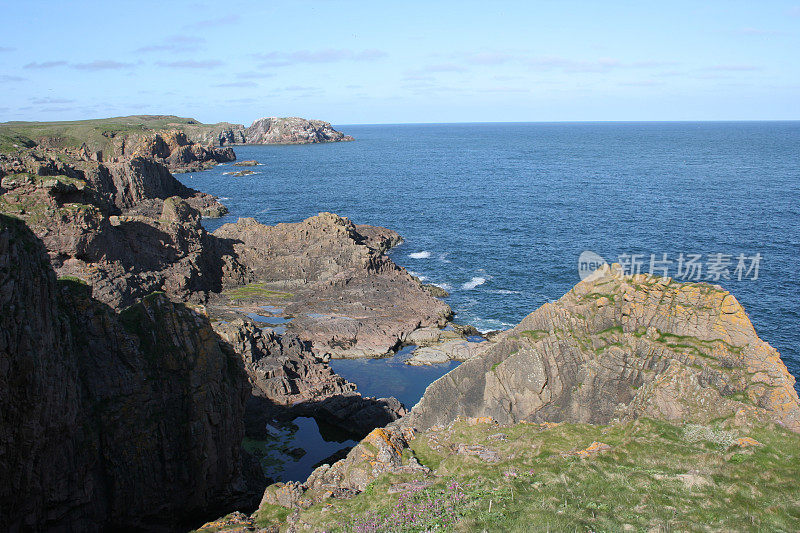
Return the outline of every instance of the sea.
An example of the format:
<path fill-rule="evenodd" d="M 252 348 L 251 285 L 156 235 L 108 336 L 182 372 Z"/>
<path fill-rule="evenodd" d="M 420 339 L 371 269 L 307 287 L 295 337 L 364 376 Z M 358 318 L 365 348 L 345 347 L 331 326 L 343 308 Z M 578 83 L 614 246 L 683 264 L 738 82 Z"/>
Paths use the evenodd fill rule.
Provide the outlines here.
<path fill-rule="evenodd" d="M 238 177 L 226 174 L 243 168 L 224 164 L 207 171 L 176 175 L 187 186 L 218 196 L 231 211 L 226 217 L 203 221 L 209 231 L 241 217 L 252 217 L 265 224 L 296 222 L 327 210 L 361 223 L 384 226 L 400 232 L 405 242 L 390 252 L 393 260 L 424 280 L 447 289 L 457 322 L 471 324 L 484 331 L 510 328 L 544 303 L 558 299 L 580 280 L 579 257 L 597 257 L 622 264 L 630 271 L 651 272 L 684 281 L 702 281 L 722 285 L 743 304 L 760 337 L 779 350 L 791 373 L 800 377 L 800 207 L 800 122 L 611 122 L 602 123 L 512 123 L 341 125 L 334 127 L 356 138 L 354 142 L 304 145 L 234 147 L 238 160 L 258 160 L 254 175 Z M 451 369 L 453 364 L 418 373 L 393 360 L 333 362 L 334 368 L 368 394 L 400 396 L 409 407 L 418 400 L 428 383 Z"/>

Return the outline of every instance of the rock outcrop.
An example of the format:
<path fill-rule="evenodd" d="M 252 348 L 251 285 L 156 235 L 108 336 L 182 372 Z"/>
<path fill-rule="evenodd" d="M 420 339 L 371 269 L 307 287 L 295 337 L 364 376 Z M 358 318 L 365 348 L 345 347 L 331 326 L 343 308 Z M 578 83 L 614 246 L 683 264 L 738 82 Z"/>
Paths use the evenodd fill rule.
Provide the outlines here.
<path fill-rule="evenodd" d="M 91 297 L 89 288 L 74 280 L 57 281 L 43 245 L 21 221 L 0 214 L 0 453 L 0 522 L 8 531 L 49 530 L 99 531 L 121 529 L 169 529 L 187 525 L 234 506 L 251 506 L 253 494 L 246 484 L 241 443 L 244 433 L 242 418 L 248 390 L 241 360 L 225 351 L 205 315 L 155 294 L 119 314 Z"/>
<path fill-rule="evenodd" d="M 294 317 L 286 326 L 288 331 L 297 333 L 303 340 L 310 342 L 315 355 L 345 358 L 374 357 L 392 352 L 409 333 L 420 327 L 444 324 L 451 311 L 445 303 L 435 298 L 403 269 L 394 264 L 382 251 L 399 237 L 390 236 L 385 229 L 376 229 L 364 237 L 349 220 L 330 213 L 322 213 L 299 223 L 265 226 L 252 219 L 241 219 L 235 224 L 226 224 L 214 232 L 214 236 L 231 243 L 236 260 L 247 269 L 249 278 L 259 283 L 253 290 L 252 304 L 279 304 L 287 315 Z M 212 311 L 219 303 L 230 308 L 231 302 L 225 298 L 211 301 Z"/>
<path fill-rule="evenodd" d="M 405 423 L 420 429 L 448 423 L 457 417 L 491 417 L 504 424 L 521 421 L 606 423 L 615 419 L 650 417 L 676 421 L 705 421 L 747 412 L 770 419 L 794 431 L 800 431 L 800 403 L 794 387 L 795 380 L 785 367 L 777 351 L 759 338 L 736 297 L 719 287 L 705 284 L 682 284 L 667 278 L 622 275 L 606 266 L 556 302 L 545 305 L 524 319 L 518 326 L 500 335 L 480 357 L 472 359 L 429 386 L 423 398 Z"/>
<path fill-rule="evenodd" d="M 137 115 L 104 119 L 62 122 L 17 122 L 0 124 L 0 150 L 12 152 L 28 148 L 67 150 L 78 152 L 83 159 L 104 162 L 116 162 L 134 155 L 145 155 L 156 158 L 173 170 L 198 170 L 220 162 L 233 160 L 234 154 L 227 146 L 242 144 L 295 144 L 348 141 L 354 138 L 334 130 L 328 122 L 291 117 L 282 118 L 274 117 L 258 119 L 250 126 L 229 123 L 205 124 L 191 118 L 163 115 Z"/>
<path fill-rule="evenodd" d="M 252 388 L 246 412 L 247 435 L 254 438 L 265 438 L 267 424 L 275 420 L 290 420 L 299 416 L 313 417 L 340 428 L 360 438 L 376 427 L 382 427 L 406 414 L 406 410 L 396 398 L 364 398 L 356 390 L 356 386 L 335 373 L 331 367 L 314 356 L 308 343 L 291 334 L 279 335 L 259 327 L 249 320 L 237 319 L 232 322 L 216 323 L 215 329 L 242 358 Z"/>
<path fill-rule="evenodd" d="M 119 163 L 75 161 L 66 163 L 39 151 L 16 156 L 0 156 L 1 182 L 0 211 L 23 218 L 46 244 L 59 275 L 77 277 L 92 285 L 95 297 L 119 310 L 153 291 L 163 291 L 172 298 L 198 303 L 210 303 L 213 316 L 229 319 L 241 315 L 243 304 L 254 306 L 278 302 L 293 319 L 286 327 L 312 343 L 313 352 L 320 357 L 376 357 L 394 351 L 409 333 L 420 327 L 442 325 L 451 310 L 384 254 L 402 239 L 392 230 L 355 224 L 328 212 L 299 223 L 266 226 L 249 219 L 225 225 L 211 235 L 201 227 L 197 206 L 208 212 L 218 204 L 210 197 L 181 185 L 161 163 L 141 156 Z"/>
<path fill-rule="evenodd" d="M 303 144 L 329 142 L 352 141 L 353 137 L 344 134 L 332 128 L 330 123 L 318 120 L 311 120 L 295 117 L 280 118 L 276 117 L 269 117 L 256 120 L 247 128 L 244 133 L 247 144 Z"/>

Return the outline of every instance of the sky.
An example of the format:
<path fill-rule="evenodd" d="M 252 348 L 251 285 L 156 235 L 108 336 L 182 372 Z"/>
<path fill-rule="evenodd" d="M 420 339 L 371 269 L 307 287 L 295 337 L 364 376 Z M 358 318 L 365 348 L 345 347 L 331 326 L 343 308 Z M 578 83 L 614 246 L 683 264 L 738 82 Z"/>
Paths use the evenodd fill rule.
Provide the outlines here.
<path fill-rule="evenodd" d="M 570 1 L 379 1 L 315 0 L 227 2 L 120 0 L 103 2 L 35 0 L 16 2 L 0 0 L 3 23 L 0 41 L 0 120 L 72 120 L 136 114 L 173 114 L 210 122 L 224 121 L 248 124 L 261 116 L 298 116 L 321 119 L 337 124 L 449 122 L 683 120 L 800 120 L 800 1 Z"/>

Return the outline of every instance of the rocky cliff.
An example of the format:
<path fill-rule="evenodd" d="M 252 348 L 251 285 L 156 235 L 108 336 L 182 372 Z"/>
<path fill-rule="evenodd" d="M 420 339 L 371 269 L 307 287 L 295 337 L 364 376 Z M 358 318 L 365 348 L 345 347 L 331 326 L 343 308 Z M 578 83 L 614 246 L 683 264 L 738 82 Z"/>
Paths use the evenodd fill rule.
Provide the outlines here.
<path fill-rule="evenodd" d="M 106 155 L 106 159 L 113 161 L 121 159 L 128 159 L 145 157 L 154 159 L 161 163 L 174 172 L 185 172 L 202 170 L 214 166 L 219 163 L 234 161 L 236 157 L 234 151 L 230 148 L 221 148 L 208 145 L 204 145 L 189 140 L 185 132 L 180 130 L 167 130 L 167 131 L 121 137 L 113 143 L 113 150 L 110 156 Z"/>
<path fill-rule="evenodd" d="M 356 390 L 356 386 L 335 373 L 329 365 L 321 361 L 313 354 L 309 343 L 290 333 L 280 335 L 260 327 L 249 320 L 237 319 L 232 322 L 216 322 L 215 329 L 243 360 L 252 388 L 245 415 L 248 436 L 252 438 L 264 438 L 268 423 L 274 420 L 290 420 L 299 416 L 314 417 L 360 438 L 376 427 L 382 427 L 406 414 L 406 409 L 394 398 L 364 398 Z"/>
<path fill-rule="evenodd" d="M 504 432 L 484 433 L 480 441 L 452 435 L 459 421 L 474 425 L 499 425 L 511 432 L 522 422 L 546 430 L 560 424 L 617 424 L 652 418 L 683 425 L 689 438 L 728 439 L 721 450 L 733 453 L 736 432 L 746 434 L 754 428 L 777 425 L 800 434 L 800 404 L 793 380 L 776 350 L 759 338 L 742 307 L 731 294 L 716 285 L 679 283 L 667 278 L 621 275 L 616 267 L 604 266 L 556 302 L 543 305 L 514 328 L 496 337 L 483 351 L 429 386 L 422 399 L 407 416 L 381 429 L 374 430 L 342 460 L 316 469 L 304 484 L 274 484 L 264 494 L 261 516 L 274 506 L 305 509 L 325 500 L 352 497 L 379 480 L 400 486 L 399 480 L 415 479 L 421 486 L 397 489 L 411 493 L 452 476 L 466 459 L 457 459 L 450 469 L 439 467 L 438 473 L 418 461 L 414 449 L 424 458 L 462 456 L 487 465 L 511 464 L 522 452 L 505 455 L 497 451 L 509 438 Z M 563 450 L 563 456 L 589 457 L 612 448 L 596 441 L 583 449 Z M 294 515 L 292 523 L 302 525 L 305 519 L 323 520 L 310 511 L 307 515 Z M 760 445 L 755 439 L 741 437 L 741 447 Z M 376 524 L 375 516 L 362 517 L 365 524 Z M 427 440 L 421 445 L 417 442 L 421 433 Z M 436 468 L 442 458 L 428 464 Z M 442 509 L 432 519 L 441 519 Z"/>
<path fill-rule="evenodd" d="M 252 494 L 247 488 L 240 445 L 244 434 L 242 418 L 248 391 L 241 359 L 225 351 L 205 315 L 156 294 L 119 313 L 93 299 L 87 286 L 72 280 L 57 281 L 43 245 L 21 221 L 0 214 L 0 472 L 0 522 L 6 530 L 61 530 L 168 529 L 195 521 L 213 509 L 250 505 Z"/>
<path fill-rule="evenodd" d="M 297 144 L 327 142 L 350 141 L 352 137 L 337 131 L 327 122 L 291 117 L 271 117 L 258 119 L 249 126 L 224 122 L 215 124 L 204 124 L 194 119 L 165 115 L 137 115 L 102 119 L 62 122 L 16 122 L 0 123 L 0 153 L 11 153 L 29 148 L 79 151 L 85 158 L 97 161 L 113 162 L 139 155 L 157 158 L 172 170 L 190 171 L 206 168 L 219 162 L 230 161 L 236 157 L 227 146 L 239 144 Z"/>
<path fill-rule="evenodd" d="M 225 317 L 232 299 L 248 303 L 255 312 L 260 305 L 270 304 L 280 306 L 286 315 L 294 317 L 285 327 L 311 343 L 315 355 L 345 358 L 374 357 L 386 354 L 397 348 L 405 337 L 420 327 L 444 324 L 451 311 L 445 303 L 435 298 L 404 269 L 397 266 L 383 253 L 388 245 L 399 240 L 398 234 L 377 227 L 363 235 L 350 220 L 330 213 L 322 213 L 303 222 L 265 226 L 252 219 L 241 219 L 235 224 L 226 224 L 214 232 L 214 236 L 232 244 L 233 255 L 247 271 L 247 277 L 253 281 L 250 291 L 234 291 L 212 299 L 210 309 Z"/>

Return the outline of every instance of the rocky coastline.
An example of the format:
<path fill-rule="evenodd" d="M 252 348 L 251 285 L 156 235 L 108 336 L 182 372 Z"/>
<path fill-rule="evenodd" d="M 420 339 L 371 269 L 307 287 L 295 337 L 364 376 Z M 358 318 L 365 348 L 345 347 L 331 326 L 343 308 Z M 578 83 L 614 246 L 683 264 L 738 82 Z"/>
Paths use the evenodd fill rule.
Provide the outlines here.
<path fill-rule="evenodd" d="M 182 185 L 170 171 L 199 169 L 236 158 L 229 145 L 245 142 L 312 143 L 352 140 L 323 122 L 298 119 L 259 119 L 250 128 L 232 124 L 204 125 L 175 117 L 126 117 L 82 126 L 80 138 L 63 131 L 0 150 L 0 472 L 0 523 L 11 531 L 80 530 L 186 531 L 218 516 L 202 530 L 269 531 L 328 530 L 339 521 L 357 519 L 349 504 L 377 503 L 374 486 L 405 495 L 528 468 L 543 457 L 524 454 L 553 445 L 559 459 L 590 458 L 630 445 L 629 433 L 664 444 L 686 424 L 731 436 L 720 455 L 725 461 L 771 435 L 800 449 L 800 405 L 793 380 L 776 350 L 760 339 L 735 297 L 716 285 L 678 283 L 668 278 L 622 275 L 616 267 L 603 267 L 556 302 L 541 306 L 513 329 L 484 338 L 473 327 L 455 324 L 450 306 L 385 254 L 403 239 L 391 229 L 355 223 L 334 213 L 321 213 L 300 222 L 268 226 L 246 217 L 208 233 L 200 221 L 227 212 L 217 198 Z M 305 482 L 272 483 L 242 444 L 267 437 L 267 423 L 312 416 L 360 440 L 353 449 L 317 467 Z M 407 363 L 420 366 L 458 360 L 464 363 L 431 385 L 411 412 L 395 398 L 367 398 L 329 366 L 332 358 L 384 357 L 408 345 L 419 346 Z M 589 426 L 592 435 L 624 434 L 614 446 L 599 440 L 580 446 L 566 439 Z M 470 470 L 471 480 L 453 477 Z"/>
<path fill-rule="evenodd" d="M 489 481 L 492 490 L 523 474 L 518 467 L 536 463 L 543 472 L 549 467 L 534 456 L 519 464 L 525 445 L 508 448 L 507 442 L 527 443 L 535 449 L 545 445 L 562 449 L 561 457 L 592 458 L 615 449 L 598 440 L 581 449 L 578 428 L 595 427 L 600 438 L 610 441 L 612 431 L 635 432 L 640 439 L 667 442 L 651 420 L 684 425 L 683 439 L 690 443 L 702 439 L 718 439 L 723 453 L 765 445 L 756 439 L 785 431 L 790 458 L 800 443 L 800 401 L 794 388 L 795 378 L 789 373 L 776 350 L 758 337 L 742 307 L 731 294 L 717 286 L 674 282 L 668 278 L 622 275 L 617 266 L 605 266 L 554 303 L 545 305 L 485 345 L 480 353 L 429 386 L 420 402 L 404 418 L 371 432 L 344 459 L 318 467 L 304 483 L 277 483 L 267 488 L 258 513 L 225 518 L 243 531 L 257 531 L 259 523 L 279 524 L 288 531 L 318 531 L 345 526 L 368 528 L 394 516 L 396 493 L 420 499 L 430 487 L 441 487 L 430 495 L 440 501 L 454 486 L 474 484 L 490 471 L 503 471 L 506 480 Z M 363 496 L 377 483 L 387 494 L 385 515 L 347 513 L 349 500 Z M 476 477 L 454 481 L 454 472 L 469 471 Z M 701 477 L 696 470 L 676 480 Z M 615 440 L 624 457 L 627 442 Z M 576 443 L 559 440 L 571 432 Z M 408 511 L 425 514 L 424 505 Z M 458 491 L 453 506 L 466 495 Z M 384 505 L 373 497 L 372 506 Z"/>
<path fill-rule="evenodd" d="M 141 115 L 106 119 L 65 122 L 22 122 L 0 123 L 0 153 L 12 153 L 29 149 L 75 152 L 80 159 L 106 163 L 117 163 L 137 157 L 144 157 L 158 161 L 174 172 L 190 172 L 206 169 L 217 164 L 235 160 L 235 154 L 230 146 L 249 144 L 304 144 L 354 141 L 353 137 L 337 131 L 327 122 L 296 117 L 268 117 L 257 119 L 249 126 L 228 123 L 204 124 L 194 119 L 174 116 Z"/>
<path fill-rule="evenodd" d="M 12 530 L 66 528 L 90 531 L 112 529 L 181 530 L 230 508 L 255 509 L 267 482 L 241 442 L 262 436 L 267 422 L 305 416 L 318 418 L 359 438 L 408 412 L 395 398 L 365 398 L 325 362 L 330 356 L 376 356 L 388 354 L 418 327 L 444 324 L 451 310 L 383 254 L 402 239 L 390 230 L 352 223 L 328 212 L 299 223 L 268 227 L 246 219 L 209 234 L 200 223 L 202 216 L 220 216 L 226 210 L 215 197 L 185 187 L 172 176 L 169 168 L 234 158 L 231 148 L 204 148 L 189 140 L 183 132 L 170 130 L 127 139 L 109 161 L 82 144 L 76 149 L 37 145 L 0 154 L 0 302 L 3 312 L 0 348 L 4 370 L 0 390 L 2 408 L 0 470 L 9 482 L 0 496 L 1 522 Z M 285 332 L 266 327 L 257 313 L 272 314 L 279 304 L 290 317 Z M 397 299 L 391 313 L 385 314 L 389 297 Z"/>

